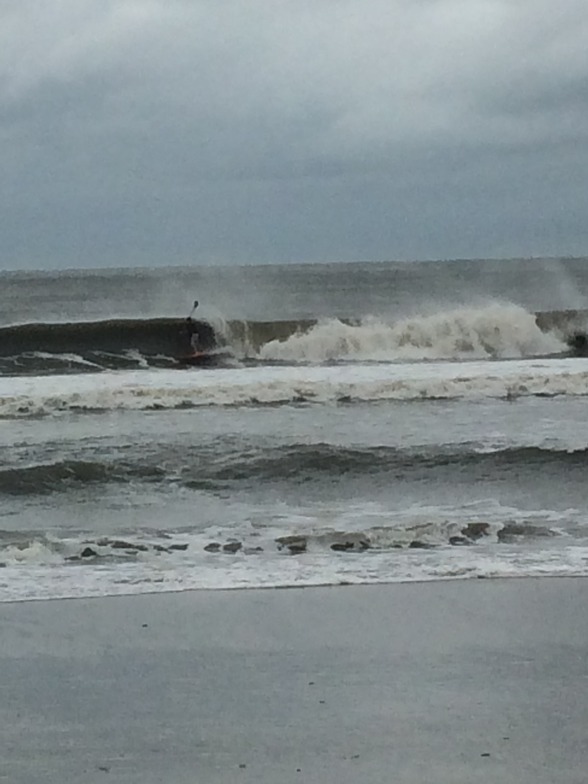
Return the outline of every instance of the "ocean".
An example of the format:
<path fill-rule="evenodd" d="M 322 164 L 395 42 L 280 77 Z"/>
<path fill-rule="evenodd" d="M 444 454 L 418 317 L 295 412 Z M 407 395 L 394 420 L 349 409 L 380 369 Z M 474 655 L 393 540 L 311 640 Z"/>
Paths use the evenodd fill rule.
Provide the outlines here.
<path fill-rule="evenodd" d="M 571 349 L 571 340 L 588 332 L 588 259 L 512 259 L 233 267 L 79 270 L 0 274 L 0 601 L 209 589 L 254 588 L 503 577 L 588 575 L 588 520 L 586 482 L 588 447 L 588 358 Z M 186 351 L 185 319 L 196 299 L 199 339 L 215 347 L 212 365 L 187 367 L 177 361 Z"/>

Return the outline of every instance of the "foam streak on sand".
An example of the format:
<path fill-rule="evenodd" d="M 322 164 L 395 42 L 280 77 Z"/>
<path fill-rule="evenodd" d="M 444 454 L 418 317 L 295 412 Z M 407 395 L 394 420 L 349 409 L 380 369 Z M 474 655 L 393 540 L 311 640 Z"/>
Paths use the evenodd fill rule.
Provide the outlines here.
<path fill-rule="evenodd" d="M 0 416 L 5 417 L 51 414 L 62 411 L 94 411 L 161 408 L 167 409 L 196 406 L 271 404 L 301 401 L 336 402 L 341 400 L 362 401 L 470 398 L 510 398 L 522 396 L 588 395 L 588 359 L 562 359 L 545 361 L 536 360 L 495 362 L 405 364 L 294 368 L 290 367 L 245 368 L 179 373 L 175 371 L 146 371 L 119 373 L 104 373 L 97 376 L 61 376 L 26 378 L 13 377 L 0 379 Z"/>

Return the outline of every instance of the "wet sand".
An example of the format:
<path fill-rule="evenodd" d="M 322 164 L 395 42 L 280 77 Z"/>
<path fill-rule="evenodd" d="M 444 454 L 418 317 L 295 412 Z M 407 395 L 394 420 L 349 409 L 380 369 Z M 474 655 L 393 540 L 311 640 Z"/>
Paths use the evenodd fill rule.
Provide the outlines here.
<path fill-rule="evenodd" d="M 293 781 L 326 784 L 470 784 L 475 781 L 508 784 L 585 784 L 588 767 L 588 581 L 579 579 L 538 579 L 224 592 L 200 592 L 0 605 L 0 780 L 15 784 L 104 782 L 186 784 L 288 784 Z"/>

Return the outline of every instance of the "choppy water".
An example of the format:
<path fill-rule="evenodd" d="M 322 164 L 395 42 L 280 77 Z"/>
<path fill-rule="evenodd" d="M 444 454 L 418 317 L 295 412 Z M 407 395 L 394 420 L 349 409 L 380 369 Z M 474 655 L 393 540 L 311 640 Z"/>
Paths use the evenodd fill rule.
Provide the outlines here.
<path fill-rule="evenodd" d="M 571 355 L 566 337 L 588 327 L 588 261 L 515 261 L 339 265 L 43 274 L 0 274 L 0 600 L 171 590 L 502 576 L 588 574 L 588 515 L 586 511 L 585 470 L 588 453 L 588 358 Z M 183 351 L 183 318 L 197 296 L 200 318 L 212 326 L 223 349 L 215 367 L 180 369 L 174 358 Z"/>

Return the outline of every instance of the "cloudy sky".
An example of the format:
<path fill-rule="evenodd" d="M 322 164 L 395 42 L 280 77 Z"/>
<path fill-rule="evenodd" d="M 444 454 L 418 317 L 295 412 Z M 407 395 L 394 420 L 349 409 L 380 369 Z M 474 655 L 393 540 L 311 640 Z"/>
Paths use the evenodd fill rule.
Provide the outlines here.
<path fill-rule="evenodd" d="M 12 269 L 98 266 L 560 255 L 588 255 L 588 6 L 585 0 L 397 0 L 17 0 L 0 0 L 0 267 Z"/>

